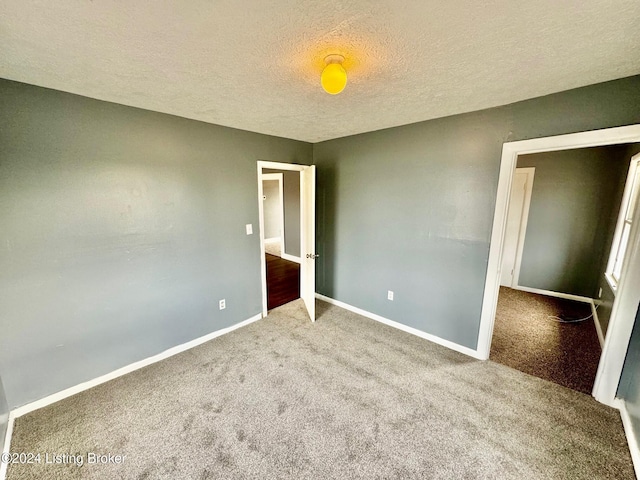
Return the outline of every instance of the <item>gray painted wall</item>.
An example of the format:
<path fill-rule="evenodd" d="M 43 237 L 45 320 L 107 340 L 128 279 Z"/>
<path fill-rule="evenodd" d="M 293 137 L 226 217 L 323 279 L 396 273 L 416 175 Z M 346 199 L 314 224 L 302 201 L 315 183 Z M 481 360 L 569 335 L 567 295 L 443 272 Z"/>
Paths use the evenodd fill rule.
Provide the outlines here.
<path fill-rule="evenodd" d="M 626 402 L 628 411 L 630 415 L 634 432 L 637 438 L 640 438 L 640 305 L 636 316 L 631 338 L 627 353 L 623 370 L 617 394 L 618 397 L 623 398 Z"/>
<path fill-rule="evenodd" d="M 13 408 L 105 373 L 261 313 L 260 247 L 258 235 L 246 236 L 245 223 L 258 227 L 257 160 L 311 164 L 311 144 L 261 135 L 118 105 L 0 79 L 0 223 L 3 237 L 0 257 L 0 363 L 4 368 L 3 379 L 9 406 Z M 218 310 L 218 299 L 226 298 L 226 311 Z"/>
<path fill-rule="evenodd" d="M 614 229 L 621 199 L 618 193 L 620 182 L 624 183 L 629 162 L 625 157 L 626 145 L 607 147 L 589 148 L 524 155 L 518 158 L 518 167 L 536 167 L 519 280 L 519 285 L 534 288 L 594 298 L 597 294 L 602 258 L 608 255 L 611 243 L 609 232 Z"/>
<path fill-rule="evenodd" d="M 636 76 L 517 103 L 504 107 L 430 121 L 314 144 L 314 163 L 318 165 L 317 248 L 320 257 L 317 264 L 317 292 L 470 348 L 476 349 L 502 146 L 504 142 L 640 123 L 640 77 Z M 395 301 L 386 300 L 387 290 L 395 291 Z"/>
<path fill-rule="evenodd" d="M 318 165 L 318 292 L 472 348 L 476 346 L 502 142 L 636 123 L 640 123 L 640 77 L 632 77 L 484 111 L 455 116 L 311 145 L 197 122 L 8 81 L 0 80 L 0 223 L 4 237 L 0 257 L 0 362 L 6 369 L 3 379 L 9 406 L 13 408 L 257 314 L 261 310 L 259 239 L 244 234 L 245 223 L 258 224 L 256 159 Z M 388 288 L 396 292 L 395 302 L 385 300 Z M 226 311 L 216 308 L 219 298 L 227 299 Z"/>
<path fill-rule="evenodd" d="M 285 226 L 285 253 L 296 257 L 300 257 L 300 197 L 300 173 L 296 171 L 292 171 L 268 169 L 264 169 L 262 173 L 283 173 L 283 179 L 284 206 Z"/>
<path fill-rule="evenodd" d="M 1 376 L 0 379 L 0 452 L 4 452 L 4 445 L 6 433 L 8 425 L 9 409 L 4 388 Z"/>
<path fill-rule="evenodd" d="M 282 223 L 280 208 L 281 206 L 280 199 L 280 195 L 279 182 L 276 180 L 263 180 L 263 194 L 264 198 L 263 202 L 264 222 L 264 239 L 277 238 L 281 237 Z"/>

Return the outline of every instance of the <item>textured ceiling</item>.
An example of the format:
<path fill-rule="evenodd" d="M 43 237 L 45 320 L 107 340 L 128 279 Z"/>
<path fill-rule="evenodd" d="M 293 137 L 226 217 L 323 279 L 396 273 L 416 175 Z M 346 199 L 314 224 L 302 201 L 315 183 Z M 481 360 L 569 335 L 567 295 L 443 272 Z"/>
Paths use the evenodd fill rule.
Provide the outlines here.
<path fill-rule="evenodd" d="M 2 0 L 0 7 L 0 77 L 21 81 L 105 100 L 257 132 L 313 142 L 495 106 L 563 90 L 640 73 L 640 0 L 424 0 L 420 1 L 366 0 L 245 0 L 119 1 L 111 0 Z M 325 55 L 336 52 L 343 55 L 350 80 L 344 92 L 336 97 L 325 94 L 318 83 Z"/>

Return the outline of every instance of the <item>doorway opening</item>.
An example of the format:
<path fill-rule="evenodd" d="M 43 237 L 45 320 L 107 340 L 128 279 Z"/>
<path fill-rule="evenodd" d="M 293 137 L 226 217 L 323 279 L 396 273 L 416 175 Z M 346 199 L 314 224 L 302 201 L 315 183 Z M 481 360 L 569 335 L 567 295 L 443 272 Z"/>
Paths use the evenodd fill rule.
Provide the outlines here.
<path fill-rule="evenodd" d="M 276 173 L 263 173 L 262 177 L 263 191 L 263 202 L 264 208 L 263 212 L 264 220 L 264 241 L 266 253 L 279 258 L 285 255 L 285 205 L 291 210 L 289 206 L 292 202 L 297 202 L 299 208 L 299 191 L 293 191 L 290 195 L 288 188 L 287 196 L 288 202 L 285 203 L 284 182 L 284 172 Z M 299 218 L 295 224 L 288 227 L 290 231 L 295 230 L 299 233 Z M 297 252 L 297 262 L 299 265 L 299 252 Z M 291 224 L 292 222 L 288 215 L 288 223 Z M 296 176 L 295 171 L 292 175 Z M 297 184 L 299 187 L 299 179 Z"/>
<path fill-rule="evenodd" d="M 258 161 L 258 185 L 262 291 L 263 301 L 263 317 L 267 316 L 268 311 L 302 297 L 311 321 L 315 321 L 315 234 L 315 166 Z"/>
<path fill-rule="evenodd" d="M 601 343 L 610 311 L 610 304 L 600 309 L 601 319 L 591 306 L 595 302 L 596 309 L 612 295 L 604 276 L 629 163 L 631 147 L 625 144 L 519 155 L 512 182 L 503 247 L 500 286 L 490 359 L 527 373 L 587 394 L 591 393 L 601 353 Z"/>
<path fill-rule="evenodd" d="M 267 302 L 267 309 L 270 310 L 300 298 L 300 172 L 294 171 L 267 169 L 262 168 L 263 212 L 262 216 L 264 229 L 262 241 L 264 245 L 266 266 Z"/>
<path fill-rule="evenodd" d="M 640 125 L 639 125 L 505 143 L 503 149 L 484 296 L 477 353 L 479 357 L 486 359 L 490 356 L 502 277 L 503 255 L 513 180 L 518 166 L 529 167 L 534 165 L 518 165 L 519 158 L 527 155 L 572 150 L 584 148 L 640 143 Z M 628 245 L 614 299 L 612 299 L 611 314 L 591 394 L 599 401 L 616 407 L 616 393 L 640 297 L 640 291 L 633 287 L 640 281 L 640 229 L 637 221 L 629 233 Z M 555 280 L 556 284 L 552 288 L 542 285 L 534 270 L 524 265 L 527 255 L 545 266 L 544 257 L 555 250 L 547 248 L 537 252 L 525 237 L 519 277 L 511 280 L 520 288 L 518 293 L 526 289 L 526 283 L 533 284 L 528 293 L 543 294 L 553 293 L 554 301 L 572 279 L 568 273 L 576 271 L 565 264 L 558 265 L 560 273 Z M 582 296 L 590 302 L 586 305 L 595 313 L 595 307 L 591 305 L 593 297 L 598 301 L 597 294 L 569 295 L 568 300 L 580 300 Z M 569 259 L 579 256 L 582 246 L 570 242 L 566 246 L 570 254 Z M 526 230 L 526 237 L 531 236 L 534 213 L 532 208 L 529 214 Z M 536 168 L 534 186 L 541 183 L 541 170 Z M 556 316 L 569 320 L 580 313 L 574 312 Z M 591 263 L 598 264 L 601 259 L 595 259 Z M 573 179 L 580 187 L 580 179 Z M 573 226 L 570 219 L 566 226 Z M 610 211 L 606 217 L 610 221 Z"/>

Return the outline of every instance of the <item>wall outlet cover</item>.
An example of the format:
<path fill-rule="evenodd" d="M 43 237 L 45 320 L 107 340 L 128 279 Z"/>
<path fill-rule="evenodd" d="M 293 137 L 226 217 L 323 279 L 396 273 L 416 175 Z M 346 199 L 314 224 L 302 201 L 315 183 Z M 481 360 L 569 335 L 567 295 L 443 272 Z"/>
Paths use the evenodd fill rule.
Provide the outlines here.
<path fill-rule="evenodd" d="M 219 309 L 222 310 L 226 308 L 226 301 L 227 300 L 223 299 L 219 301 Z"/>
<path fill-rule="evenodd" d="M 394 292 L 390 290 L 389 289 L 387 297 L 389 299 L 387 300 L 393 301 L 394 299 Z"/>

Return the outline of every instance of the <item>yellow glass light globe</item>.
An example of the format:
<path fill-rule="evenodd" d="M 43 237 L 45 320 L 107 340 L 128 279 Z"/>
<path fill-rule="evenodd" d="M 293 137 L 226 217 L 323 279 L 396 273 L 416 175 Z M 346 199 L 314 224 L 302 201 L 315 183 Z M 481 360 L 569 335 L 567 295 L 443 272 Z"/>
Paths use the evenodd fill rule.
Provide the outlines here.
<path fill-rule="evenodd" d="M 333 95 L 338 94 L 345 88 L 347 81 L 347 73 L 340 63 L 329 63 L 324 69 L 321 75 L 321 85 L 326 92 Z"/>

